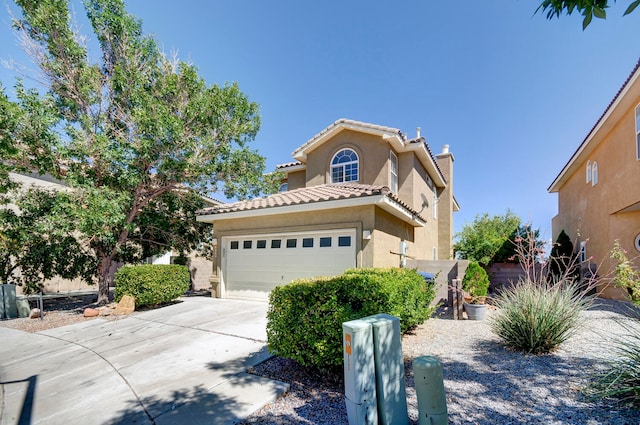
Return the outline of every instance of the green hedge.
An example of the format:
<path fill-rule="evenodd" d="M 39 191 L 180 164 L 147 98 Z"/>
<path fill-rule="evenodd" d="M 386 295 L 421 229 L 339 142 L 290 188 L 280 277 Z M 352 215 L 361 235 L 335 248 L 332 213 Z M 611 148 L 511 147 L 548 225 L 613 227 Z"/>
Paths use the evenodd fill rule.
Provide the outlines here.
<path fill-rule="evenodd" d="M 295 360 L 301 364 L 327 370 L 342 367 L 343 362 L 342 345 L 342 323 L 348 321 L 380 313 L 386 313 L 400 318 L 402 333 L 430 318 L 433 308 L 429 306 L 435 295 L 432 283 L 428 285 L 416 271 L 407 269 L 352 269 L 339 276 L 328 278 L 304 279 L 295 281 L 288 285 L 276 287 L 271 293 L 267 327 L 268 346 L 271 353 Z"/>
<path fill-rule="evenodd" d="M 123 295 L 130 295 L 135 298 L 136 306 L 154 305 L 170 301 L 184 294 L 190 288 L 190 276 L 188 268 L 182 265 L 136 265 L 134 266 L 124 266 L 117 271 L 114 278 L 115 286 L 114 296 L 116 301 L 119 301 Z"/>

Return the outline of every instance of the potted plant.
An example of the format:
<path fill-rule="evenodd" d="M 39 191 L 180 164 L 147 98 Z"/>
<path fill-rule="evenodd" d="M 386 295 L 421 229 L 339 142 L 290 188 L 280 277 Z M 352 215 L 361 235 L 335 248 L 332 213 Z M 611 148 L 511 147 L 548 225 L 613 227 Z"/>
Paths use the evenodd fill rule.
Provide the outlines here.
<path fill-rule="evenodd" d="M 467 268 L 463 279 L 462 286 L 465 300 L 464 307 L 470 320 L 482 320 L 486 313 L 486 304 L 485 304 L 489 286 L 489 280 L 486 271 L 476 262 L 470 262 Z"/>

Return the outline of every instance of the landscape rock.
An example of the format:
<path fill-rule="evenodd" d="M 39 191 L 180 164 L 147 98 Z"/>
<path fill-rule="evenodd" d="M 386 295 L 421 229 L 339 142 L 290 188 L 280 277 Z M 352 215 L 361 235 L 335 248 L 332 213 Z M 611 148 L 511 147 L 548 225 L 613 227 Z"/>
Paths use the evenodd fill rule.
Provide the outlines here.
<path fill-rule="evenodd" d="M 103 306 L 98 309 L 100 313 L 100 316 L 108 316 L 112 314 L 112 308 L 109 306 Z"/>
<path fill-rule="evenodd" d="M 34 308 L 30 310 L 29 318 L 33 319 L 40 318 L 41 316 L 41 312 L 39 308 Z"/>
<path fill-rule="evenodd" d="M 127 315 L 132 313 L 135 309 L 135 300 L 132 296 L 124 295 L 121 299 L 116 308 L 113 314 L 120 315 Z"/>
<path fill-rule="evenodd" d="M 92 308 L 85 308 L 84 311 L 83 316 L 86 317 L 96 317 L 100 315 L 100 311 Z"/>

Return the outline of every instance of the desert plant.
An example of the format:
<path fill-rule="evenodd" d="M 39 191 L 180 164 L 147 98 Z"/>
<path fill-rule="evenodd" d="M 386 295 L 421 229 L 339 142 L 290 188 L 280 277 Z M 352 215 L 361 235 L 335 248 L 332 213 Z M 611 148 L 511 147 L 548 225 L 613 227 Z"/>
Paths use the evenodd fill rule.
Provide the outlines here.
<path fill-rule="evenodd" d="M 465 272 L 462 284 L 462 290 L 470 295 L 471 298 L 469 303 L 474 304 L 484 303 L 488 292 L 489 284 L 489 279 L 485 270 L 476 262 L 472 260 L 469 264 Z"/>
<path fill-rule="evenodd" d="M 505 289 L 495 298 L 494 302 L 498 309 L 498 313 L 492 318 L 490 323 L 493 331 L 502 341 L 506 345 L 517 350 L 535 354 L 547 353 L 554 350 L 571 336 L 581 322 L 581 313 L 591 305 L 592 298 L 583 296 L 576 283 L 570 281 L 561 283 L 535 282 L 524 278 L 514 286 Z"/>
<path fill-rule="evenodd" d="M 614 246 L 610 253 L 610 258 L 617 262 L 616 264 L 613 281 L 616 286 L 627 290 L 632 301 L 636 303 L 640 302 L 640 272 L 634 269 L 626 255 L 626 251 L 620 245 L 619 240 L 615 239 Z"/>
<path fill-rule="evenodd" d="M 584 392 L 591 398 L 611 399 L 623 403 L 628 403 L 640 409 L 640 321 L 637 316 L 631 323 L 624 319 L 619 322 L 625 330 L 625 335 L 617 338 L 614 342 L 613 349 L 613 356 L 605 361 L 606 368 L 603 373 L 596 374 Z"/>
<path fill-rule="evenodd" d="M 592 304 L 594 298 L 588 295 L 589 291 L 595 287 L 595 277 L 591 277 L 588 281 L 581 283 L 575 280 L 571 274 L 575 267 L 578 257 L 573 257 L 562 274 L 547 278 L 537 265 L 540 247 L 531 242 L 536 239 L 535 235 L 527 234 L 515 241 L 517 255 L 525 274 L 513 287 L 504 288 L 493 300 L 498 309 L 497 314 L 490 319 L 491 328 L 504 344 L 512 348 L 529 353 L 539 354 L 551 352 L 570 337 L 582 322 L 582 312 Z"/>
<path fill-rule="evenodd" d="M 135 298 L 136 306 L 154 305 L 170 301 L 182 295 L 189 289 L 190 281 L 190 275 L 187 267 L 182 265 L 137 265 L 133 266 L 124 266 L 117 271 L 114 278 L 115 285 L 114 296 L 115 300 L 119 301 L 123 295 L 129 295 Z"/>

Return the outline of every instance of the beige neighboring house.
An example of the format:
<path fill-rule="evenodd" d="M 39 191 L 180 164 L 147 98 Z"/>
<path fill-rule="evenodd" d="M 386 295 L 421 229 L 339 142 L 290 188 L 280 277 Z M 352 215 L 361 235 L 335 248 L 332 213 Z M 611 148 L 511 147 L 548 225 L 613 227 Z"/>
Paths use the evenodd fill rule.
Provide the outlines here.
<path fill-rule="evenodd" d="M 608 256 L 617 239 L 637 268 L 640 266 L 640 60 L 633 71 L 599 119 L 548 189 L 549 193 L 558 193 L 558 214 L 553 218 L 552 229 L 554 241 L 562 230 L 573 240 L 583 260 L 599 266 L 599 276 L 604 278 L 600 289 L 604 297 L 619 298 L 626 296 L 623 290 L 609 286 L 606 281 L 612 276 L 614 266 Z"/>
<path fill-rule="evenodd" d="M 17 173 L 9 173 L 9 177 L 12 181 L 20 183 L 23 190 L 26 190 L 32 187 L 37 189 L 46 190 L 70 190 L 70 188 L 63 182 L 49 175 L 40 175 L 36 173 L 23 174 Z M 191 277 L 192 289 L 197 290 L 209 290 L 211 278 L 212 262 L 206 258 L 198 256 L 194 253 L 189 258 L 189 264 Z M 84 291 L 97 291 L 97 286 L 88 284 L 81 279 L 77 278 L 72 280 L 57 277 L 44 281 L 44 293 L 50 294 L 55 293 L 62 293 Z M 171 264 L 175 258 L 172 252 L 168 252 L 164 254 L 152 257 L 146 260 L 148 264 Z M 208 197 L 202 196 L 204 204 L 208 206 L 220 204 L 220 201 Z M 22 293 L 21 288 L 17 287 L 18 294 Z M 12 208 L 16 207 L 12 205 L 8 206 Z"/>
<path fill-rule="evenodd" d="M 396 128 L 345 119 L 340 119 L 314 136 L 292 153 L 295 161 L 277 167 L 285 175 L 281 192 L 266 197 L 216 206 L 199 211 L 198 221 L 212 223 L 217 246 L 212 283 L 218 297 L 266 299 L 270 290 L 298 278 L 337 275 L 352 267 L 390 267 L 403 265 L 408 260 L 452 260 L 453 212 L 460 210 L 453 194 L 453 156 L 446 144 L 441 153 L 434 155 L 418 130 L 416 137 L 410 138 Z"/>

